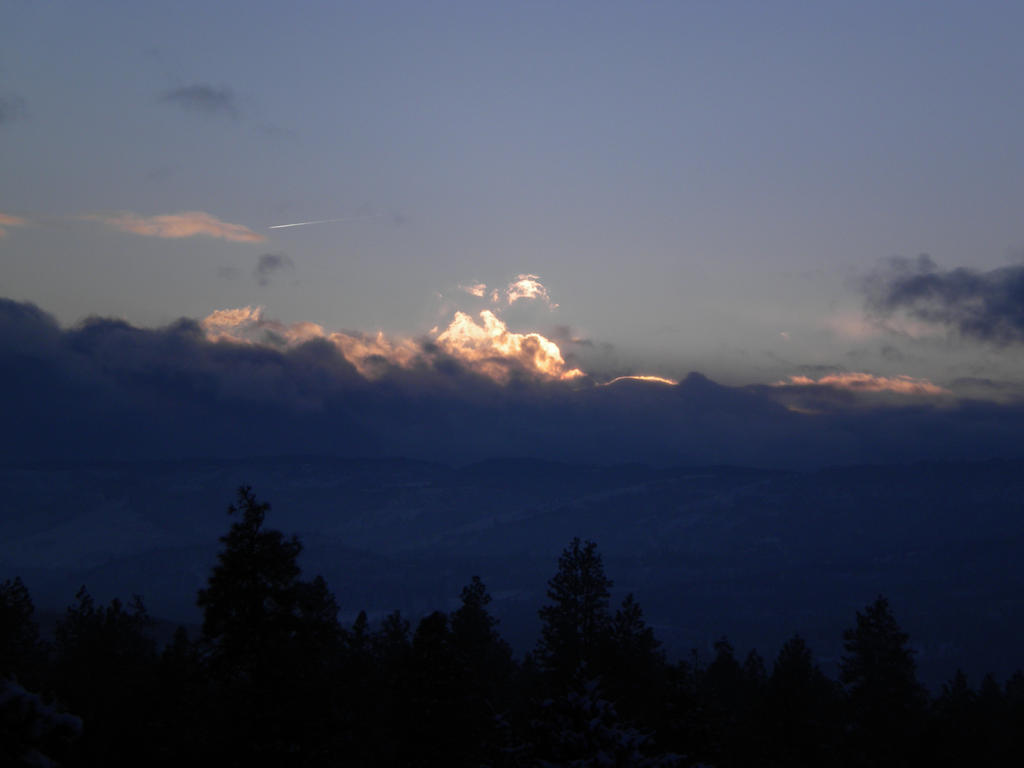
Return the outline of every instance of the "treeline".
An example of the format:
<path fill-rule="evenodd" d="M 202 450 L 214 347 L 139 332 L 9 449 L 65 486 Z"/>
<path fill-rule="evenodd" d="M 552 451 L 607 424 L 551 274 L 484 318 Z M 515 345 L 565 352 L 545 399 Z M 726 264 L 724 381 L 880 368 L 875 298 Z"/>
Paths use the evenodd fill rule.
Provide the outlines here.
<path fill-rule="evenodd" d="M 489 593 L 477 577 L 463 589 L 458 610 L 432 613 L 413 626 L 396 611 L 373 627 L 362 612 L 350 628 L 338 624 L 336 601 L 322 578 L 304 579 L 297 565 L 301 542 L 264 526 L 269 506 L 241 487 L 216 565 L 198 599 L 204 618 L 200 637 L 190 639 L 182 628 L 164 648 L 157 647 L 141 600 L 97 605 L 84 588 L 58 625 L 52 643 L 40 640 L 28 591 L 18 578 L 0 584 L 0 765 L 131 766 L 227 765 L 232 766 L 940 766 L 1024 764 L 1024 675 L 1018 672 L 1002 686 L 988 676 L 975 691 L 960 672 L 933 697 L 918 683 L 909 643 L 882 596 L 864 610 L 845 634 L 839 681 L 823 675 L 800 636 L 790 638 L 770 666 L 754 651 L 740 661 L 726 639 L 716 643 L 714 659 L 670 661 L 631 595 L 616 608 L 610 605 L 610 582 L 594 543 L 573 540 L 560 557 L 541 612 L 542 630 L 535 651 L 516 661 L 488 609 Z"/>

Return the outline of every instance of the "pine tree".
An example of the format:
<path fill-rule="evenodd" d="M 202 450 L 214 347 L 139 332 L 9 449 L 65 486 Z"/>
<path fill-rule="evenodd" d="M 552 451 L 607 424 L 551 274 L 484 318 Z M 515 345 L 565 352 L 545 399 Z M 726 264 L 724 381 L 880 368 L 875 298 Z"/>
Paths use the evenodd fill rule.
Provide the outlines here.
<path fill-rule="evenodd" d="M 126 605 L 116 598 L 107 606 L 98 605 L 83 586 L 76 595 L 77 603 L 68 608 L 65 616 L 57 625 L 55 635 L 55 686 L 58 699 L 83 720 L 84 728 L 79 747 L 85 764 L 117 766 L 150 761 L 153 744 L 150 729 L 155 716 L 156 644 L 149 632 L 152 623 L 138 595 Z"/>
<path fill-rule="evenodd" d="M 765 712 L 766 718 L 766 738 L 765 763 L 772 765 L 786 766 L 797 765 L 825 765 L 834 756 L 840 734 L 840 720 L 838 708 L 838 691 L 835 685 L 814 662 L 811 650 L 801 636 L 795 635 L 784 644 L 777 657 L 767 687 Z"/>
<path fill-rule="evenodd" d="M 0 677 L 13 676 L 26 683 L 25 676 L 34 677 L 42 651 L 37 626 L 33 618 L 34 606 L 27 588 L 19 577 L 0 583 Z"/>
<path fill-rule="evenodd" d="M 651 627 L 645 622 L 642 609 L 631 594 L 627 594 L 611 619 L 602 682 L 604 691 L 615 704 L 621 716 L 631 722 L 653 727 L 664 726 L 668 698 L 671 692 L 665 654 Z"/>
<path fill-rule="evenodd" d="M 599 671 L 602 651 L 606 645 L 611 623 L 609 611 L 609 591 L 613 583 L 604 573 L 602 560 L 593 541 L 582 542 L 575 537 L 559 558 L 557 572 L 548 583 L 547 595 L 550 603 L 540 609 L 539 615 L 543 623 L 541 637 L 536 656 L 542 669 L 557 679 L 564 682 L 572 678 L 583 666 L 589 675 Z"/>
<path fill-rule="evenodd" d="M 844 633 L 844 653 L 840 665 L 840 679 L 846 687 L 854 730 L 855 746 L 863 752 L 865 759 L 893 766 L 905 765 L 912 761 L 911 751 L 920 728 L 926 696 L 917 680 L 914 653 L 908 646 L 909 636 L 900 629 L 885 598 L 880 596 L 862 613 L 858 611 L 856 625 Z"/>
<path fill-rule="evenodd" d="M 496 628 L 498 621 L 486 610 L 492 599 L 481 579 L 476 576 L 461 590 L 461 606 L 452 613 L 450 621 L 451 631 L 450 639 L 457 667 L 458 701 L 451 714 L 463 736 L 461 746 L 462 764 L 493 765 L 506 750 L 510 742 L 510 734 L 503 724 L 507 724 L 509 693 L 515 669 L 510 647 L 501 637 Z"/>
<path fill-rule="evenodd" d="M 340 647 L 341 629 L 337 622 L 337 606 L 322 577 L 304 582 L 297 560 L 302 548 L 298 539 L 263 527 L 270 504 L 258 501 L 249 487 L 243 486 L 228 513 L 242 516 L 221 539 L 223 546 L 206 588 L 199 592 L 198 603 L 205 613 L 200 642 L 217 688 L 216 711 L 225 751 L 219 757 L 233 763 L 243 763 L 258 753 L 262 759 L 287 756 L 291 764 L 314 764 L 327 748 L 329 720 L 334 710 L 333 664 Z"/>

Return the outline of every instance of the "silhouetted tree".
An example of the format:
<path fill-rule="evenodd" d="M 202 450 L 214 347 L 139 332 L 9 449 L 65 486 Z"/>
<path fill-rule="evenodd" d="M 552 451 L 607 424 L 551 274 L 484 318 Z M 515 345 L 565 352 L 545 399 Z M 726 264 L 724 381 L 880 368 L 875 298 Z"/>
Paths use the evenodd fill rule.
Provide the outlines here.
<path fill-rule="evenodd" d="M 519 712 L 513 712 L 512 689 L 516 669 L 510 648 L 497 631 L 498 622 L 487 609 L 492 599 L 481 579 L 475 576 L 461 591 L 459 608 L 452 613 L 450 621 L 451 631 L 450 640 L 455 659 L 458 682 L 457 704 L 451 712 L 463 737 L 459 757 L 465 765 L 496 764 L 509 750 L 508 743 L 516 738 L 507 725 Z"/>
<path fill-rule="evenodd" d="M 926 696 L 917 680 L 914 653 L 908 646 L 909 636 L 901 630 L 893 616 L 887 600 L 880 595 L 863 613 L 857 612 L 856 626 L 844 632 L 844 654 L 840 662 L 841 681 L 846 687 L 852 721 L 855 751 L 869 764 L 896 766 L 907 765 L 914 761 L 913 751 L 918 739 Z"/>
<path fill-rule="evenodd" d="M 767 686 L 764 711 L 765 735 L 764 764 L 776 766 L 821 766 L 833 761 L 839 749 L 842 730 L 837 687 L 814 662 L 811 651 L 801 636 L 795 634 L 782 647 L 777 657 Z"/>
<path fill-rule="evenodd" d="M 24 683 L 35 684 L 42 652 L 37 625 L 34 620 L 34 606 L 27 588 L 19 577 L 0 583 L 0 678 L 11 675 Z"/>
<path fill-rule="evenodd" d="M 1009 765 L 1021 762 L 1022 755 L 1013 755 L 1011 750 L 1012 742 L 1010 736 L 1014 729 L 1010 719 L 1007 699 L 1002 688 L 991 674 L 986 674 L 978 688 L 975 704 L 975 719 L 979 732 L 978 738 L 979 748 L 976 753 L 979 763 L 993 765 Z"/>
<path fill-rule="evenodd" d="M 156 716 L 155 689 L 156 645 L 149 632 L 151 621 L 139 597 L 135 597 L 126 607 L 116 598 L 106 607 L 97 605 L 83 586 L 76 595 L 77 603 L 71 606 L 56 627 L 54 685 L 59 699 L 84 722 L 83 734 L 78 746 L 84 763 L 99 765 L 123 765 L 149 762 L 152 752 L 151 726 Z"/>
<path fill-rule="evenodd" d="M 976 695 L 969 685 L 965 673 L 959 668 L 952 679 L 943 685 L 940 693 L 933 703 L 930 724 L 926 741 L 931 751 L 930 762 L 940 766 L 958 766 L 966 764 L 977 765 L 981 756 L 987 745 L 981 743 L 977 720 Z"/>
<path fill-rule="evenodd" d="M 557 574 L 548 581 L 547 596 L 550 602 L 538 611 L 542 622 L 541 636 L 536 655 L 540 667 L 557 681 L 563 683 L 575 676 L 583 666 L 585 675 L 592 675 L 599 671 L 602 651 L 606 646 L 610 625 L 609 604 L 609 591 L 613 583 L 604 573 L 602 560 L 593 541 L 582 542 L 576 537 L 559 557 Z"/>
<path fill-rule="evenodd" d="M 641 607 L 631 594 L 627 594 L 612 618 L 609 626 L 607 646 L 604 652 L 602 686 L 606 695 L 615 703 L 618 711 L 626 721 L 648 723 L 651 727 L 664 728 L 670 688 L 666 659 L 661 644 L 645 621 Z"/>
<path fill-rule="evenodd" d="M 61 712 L 58 706 L 48 701 L 35 690 L 44 683 L 46 662 L 45 648 L 39 637 L 38 627 L 33 618 L 34 606 L 27 588 L 19 577 L 0 583 L 0 765 L 47 765 L 51 759 L 66 754 L 69 743 L 78 737 L 82 724 L 77 717 Z"/>
<path fill-rule="evenodd" d="M 26 689 L 13 679 L 0 677 L 0 766 L 48 766 L 62 764 L 66 757 L 73 755 L 70 746 L 81 734 L 82 724 L 80 718 L 62 711 L 45 697 Z"/>
<path fill-rule="evenodd" d="M 603 766 L 625 766 L 640 768 L 667 768 L 683 764 L 680 756 L 657 749 L 648 734 L 622 721 L 617 712 L 614 703 L 603 697 L 597 679 L 590 679 L 573 686 L 570 690 L 547 700 L 542 704 L 541 739 L 537 748 L 537 764 L 544 766 L 570 766 L 584 768 Z"/>
<path fill-rule="evenodd" d="M 152 739 L 154 748 L 152 766 L 180 766 L 194 761 L 207 752 L 208 733 L 206 718 L 208 714 L 202 704 L 211 696 L 206 673 L 197 645 L 189 637 L 184 627 L 179 626 L 159 657 L 156 670 L 157 710 Z"/>
<path fill-rule="evenodd" d="M 1008 736 L 1008 742 L 1007 752 L 1012 757 L 1024 761 L 1024 671 L 1017 669 L 1006 681 L 1004 688 L 1006 715 L 1008 726 L 1004 731 Z"/>
<path fill-rule="evenodd" d="M 331 666 L 341 646 L 336 604 L 321 577 L 303 582 L 297 560 L 302 548 L 298 539 L 263 527 L 270 505 L 256 500 L 249 487 L 243 486 L 228 513 L 242 515 L 221 539 L 223 546 L 206 588 L 199 592 L 198 603 L 204 612 L 201 642 L 214 680 L 220 685 L 216 696 L 223 719 L 217 724 L 226 742 L 236 746 L 219 757 L 238 765 L 259 754 L 261 759 L 283 758 L 294 764 L 315 764 L 328 760 L 329 722 L 334 709 Z"/>

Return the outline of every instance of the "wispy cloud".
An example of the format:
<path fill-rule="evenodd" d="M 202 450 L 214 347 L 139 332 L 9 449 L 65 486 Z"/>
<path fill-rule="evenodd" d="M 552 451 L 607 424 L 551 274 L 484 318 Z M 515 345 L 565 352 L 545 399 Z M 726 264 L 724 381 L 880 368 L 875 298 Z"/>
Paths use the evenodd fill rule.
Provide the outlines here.
<path fill-rule="evenodd" d="M 922 255 L 914 259 L 898 258 L 890 260 L 885 267 L 871 275 L 865 282 L 868 309 L 885 319 L 895 314 L 906 315 L 910 320 L 955 331 L 961 336 L 1003 345 L 1011 343 L 1024 343 L 1024 266 L 1016 265 L 985 271 L 961 268 L 946 271 L 940 270 L 930 256 Z"/>
<path fill-rule="evenodd" d="M 23 118 L 27 115 L 27 107 L 24 99 L 15 95 L 0 95 L 0 126 L 10 123 Z"/>
<path fill-rule="evenodd" d="M 213 237 L 233 242 L 256 243 L 266 241 L 265 236 L 259 234 L 242 225 L 225 222 L 208 213 L 200 211 L 187 211 L 174 214 L 158 215 L 148 217 L 128 212 L 113 214 L 92 214 L 81 217 L 88 220 L 97 221 L 117 230 L 144 236 L 173 239 L 201 236 Z"/>
<path fill-rule="evenodd" d="M 782 387 L 823 387 L 865 393 L 891 393 L 904 395 L 933 396 L 953 394 L 949 390 L 939 386 L 926 379 L 902 375 L 887 377 L 861 372 L 844 372 L 825 375 L 817 379 L 802 375 L 791 376 L 786 380 L 778 382 L 773 386 Z"/>
<path fill-rule="evenodd" d="M 28 222 L 24 218 L 12 215 L 0 213 L 0 238 L 3 238 L 7 236 L 7 228 L 27 226 Z"/>
<path fill-rule="evenodd" d="M 268 253 L 260 256 L 253 273 L 260 286 L 267 286 L 275 275 L 282 271 L 289 270 L 294 268 L 294 264 L 288 256 L 282 253 Z"/>
<path fill-rule="evenodd" d="M 675 386 L 679 384 L 677 380 L 654 375 L 638 374 L 618 376 L 603 384 L 603 386 L 610 386 L 619 383 L 633 381 L 647 383 L 663 384 L 669 386 Z"/>
<path fill-rule="evenodd" d="M 468 284 L 460 284 L 457 288 L 475 297 L 484 297 L 487 291 L 487 286 L 483 283 L 472 283 Z"/>
<path fill-rule="evenodd" d="M 240 109 L 232 88 L 199 83 L 163 91 L 159 97 L 160 101 L 179 107 L 187 111 L 213 117 L 221 116 L 235 118 L 240 117 Z"/>

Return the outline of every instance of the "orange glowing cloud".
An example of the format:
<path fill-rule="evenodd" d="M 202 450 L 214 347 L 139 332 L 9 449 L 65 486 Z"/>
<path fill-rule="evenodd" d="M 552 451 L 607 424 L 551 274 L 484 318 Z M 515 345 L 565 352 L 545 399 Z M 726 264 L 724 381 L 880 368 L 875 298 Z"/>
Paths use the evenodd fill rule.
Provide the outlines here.
<path fill-rule="evenodd" d="M 0 238 L 6 237 L 8 233 L 5 228 L 26 226 L 28 223 L 26 219 L 16 216 L 0 213 Z"/>
<path fill-rule="evenodd" d="M 652 375 L 647 375 L 638 374 L 634 375 L 625 375 L 614 378 L 604 384 L 604 386 L 608 386 L 613 385 L 619 382 L 628 381 L 638 381 L 643 382 L 658 383 L 671 386 L 676 386 L 678 381 L 668 378 Z"/>
<path fill-rule="evenodd" d="M 510 283 L 506 291 L 507 303 L 511 305 L 520 300 L 527 299 L 534 299 L 541 300 L 552 309 L 558 309 L 558 304 L 552 302 L 547 289 L 541 282 L 537 275 L 529 274 L 519 274 L 515 280 Z"/>
<path fill-rule="evenodd" d="M 562 380 L 570 380 L 584 375 L 581 370 L 568 367 L 557 344 L 537 333 L 517 333 L 509 331 L 506 324 L 491 311 L 485 310 L 480 313 L 479 323 L 466 313 L 458 312 L 447 329 L 438 335 L 435 341 L 439 347 L 471 368 L 500 382 L 507 381 L 510 375 L 510 365 L 516 365 L 543 378 Z"/>
<path fill-rule="evenodd" d="M 409 338 L 391 338 L 381 332 L 375 335 L 326 331 L 318 324 L 305 322 L 289 325 L 264 318 L 261 307 L 246 307 L 218 310 L 205 317 L 200 324 L 209 340 L 287 348 L 317 339 L 323 339 L 335 345 L 363 377 L 374 379 L 389 367 L 409 368 L 423 359 L 424 351 L 422 345 Z M 556 344 L 540 334 L 510 332 L 504 322 L 487 310 L 481 313 L 479 323 L 465 313 L 457 312 L 451 323 L 432 340 L 438 349 L 458 360 L 470 369 L 504 384 L 516 370 L 547 380 L 570 380 L 585 375 L 579 369 L 569 368 Z"/>
<path fill-rule="evenodd" d="M 891 377 L 877 376 L 869 373 L 853 372 L 829 374 L 816 380 L 806 376 L 790 376 L 787 380 L 776 382 L 773 386 L 790 387 L 822 386 L 857 392 L 872 393 L 893 393 L 903 395 L 932 396 L 951 395 L 951 391 L 939 386 L 926 379 L 916 378 L 906 375 Z"/>
<path fill-rule="evenodd" d="M 467 285 L 458 285 L 459 289 L 475 297 L 484 297 L 487 291 L 487 286 L 483 283 L 475 283 Z"/>
<path fill-rule="evenodd" d="M 264 318 L 262 307 L 247 306 L 215 311 L 202 320 L 200 324 L 209 340 L 243 344 L 282 347 L 294 347 L 313 340 L 322 339 L 333 343 L 364 377 L 372 378 L 381 370 L 381 363 L 408 367 L 420 351 L 412 340 L 392 340 L 379 332 L 375 337 L 354 333 L 328 332 L 318 324 L 310 322 L 286 324 Z"/>
<path fill-rule="evenodd" d="M 225 222 L 207 213 L 200 211 L 187 211 L 180 213 L 145 217 L 134 213 L 126 212 L 106 215 L 102 214 L 87 215 L 81 218 L 100 222 L 116 230 L 144 236 L 172 239 L 178 239 L 199 236 L 206 236 L 234 242 L 251 243 L 263 242 L 267 238 L 242 225 Z"/>

